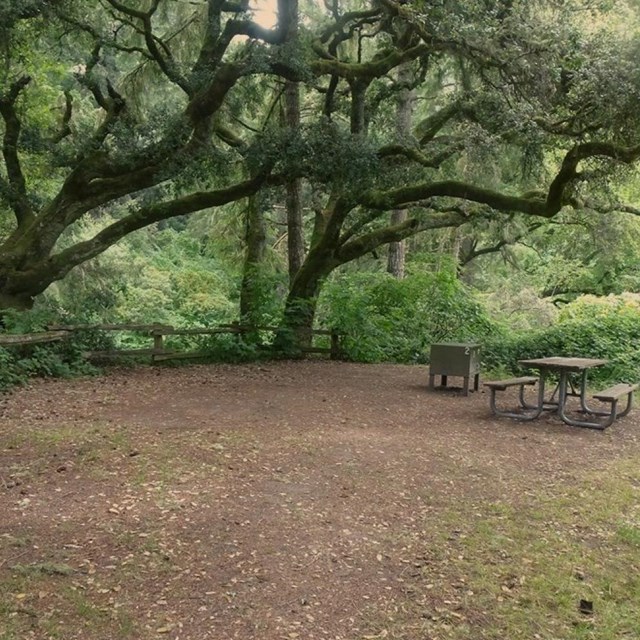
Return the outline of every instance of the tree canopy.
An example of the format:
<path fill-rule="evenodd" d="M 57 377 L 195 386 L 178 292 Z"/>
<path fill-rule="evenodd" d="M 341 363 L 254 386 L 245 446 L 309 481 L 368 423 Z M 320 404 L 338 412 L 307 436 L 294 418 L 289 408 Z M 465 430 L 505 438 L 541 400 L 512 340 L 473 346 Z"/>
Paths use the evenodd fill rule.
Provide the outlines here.
<path fill-rule="evenodd" d="M 639 212 L 619 194 L 640 154 L 638 8 L 633 3 L 586 0 L 480 0 L 436 2 L 385 0 L 278 1 L 278 25 L 270 30 L 256 23 L 250 2 L 222 0 L 20 0 L 0 9 L 4 45 L 0 53 L 0 130 L 3 162 L 0 166 L 0 308 L 27 307 L 46 287 L 132 232 L 159 221 L 239 201 L 266 190 L 278 193 L 295 178 L 304 181 L 306 207 L 312 216 L 305 258 L 292 276 L 288 318 L 292 324 L 307 324 L 313 319 L 314 301 L 324 278 L 336 268 L 385 245 L 433 228 L 478 226 L 489 220 L 551 219 L 567 208 L 584 213 Z M 274 117 L 288 81 L 300 87 L 299 120 L 286 127 Z M 407 134 L 395 127 L 397 94 L 408 88 L 416 98 L 412 124 Z M 68 243 L 69 233 L 86 217 L 97 219 L 106 212 L 110 221 L 88 238 Z M 392 210 L 407 209 L 406 219 L 391 222 Z M 309 302 L 303 313 L 297 301 Z"/>

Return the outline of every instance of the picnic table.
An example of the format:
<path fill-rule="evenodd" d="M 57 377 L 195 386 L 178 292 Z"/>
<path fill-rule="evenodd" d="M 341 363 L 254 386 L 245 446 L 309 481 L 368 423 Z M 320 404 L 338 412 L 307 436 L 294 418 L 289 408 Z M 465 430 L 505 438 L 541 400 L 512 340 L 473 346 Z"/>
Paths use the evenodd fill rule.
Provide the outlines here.
<path fill-rule="evenodd" d="M 611 425 L 615 420 L 628 414 L 631 408 L 633 393 L 640 385 L 634 384 L 618 384 L 593 395 L 595 399 L 609 406 L 607 410 L 590 407 L 587 398 L 587 375 L 589 370 L 607 364 L 608 360 L 602 359 L 571 357 L 546 357 L 518 361 L 521 366 L 538 370 L 538 375 L 484 383 L 491 389 L 491 408 L 495 414 L 523 420 L 533 420 L 539 417 L 543 411 L 551 411 L 557 413 L 564 422 L 572 426 L 599 429 L 604 429 Z M 519 413 L 498 409 L 496 405 L 496 392 L 505 390 L 518 385 L 521 410 Z M 571 397 L 578 398 L 581 412 L 594 418 L 576 419 L 567 415 L 567 400 Z M 538 384 L 537 400 L 534 404 L 525 399 L 524 387 L 532 386 Z M 557 384 L 549 397 L 544 396 L 547 378 L 551 375 L 557 377 Z M 626 397 L 626 407 L 622 411 L 618 411 L 618 400 Z"/>

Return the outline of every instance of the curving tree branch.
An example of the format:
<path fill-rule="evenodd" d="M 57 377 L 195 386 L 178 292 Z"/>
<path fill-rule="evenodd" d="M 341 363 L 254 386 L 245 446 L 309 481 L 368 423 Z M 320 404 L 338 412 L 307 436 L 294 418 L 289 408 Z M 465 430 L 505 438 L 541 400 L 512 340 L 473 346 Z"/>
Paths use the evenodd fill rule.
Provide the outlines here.
<path fill-rule="evenodd" d="M 336 253 L 336 257 L 340 264 L 344 264 L 367 254 L 382 245 L 403 240 L 424 231 L 442 228 L 459 226 L 469 219 L 462 214 L 457 212 L 434 213 L 424 220 L 412 218 L 394 226 L 388 226 L 371 232 L 354 239 L 350 240 L 341 246 Z"/>
<path fill-rule="evenodd" d="M 142 34 L 144 38 L 147 49 L 151 57 L 168 79 L 179 87 L 189 96 L 193 94 L 193 89 L 191 85 L 187 80 L 180 72 L 174 60 L 168 47 L 153 33 L 152 18 L 159 6 L 161 0 L 153 0 L 153 1 L 148 11 L 143 11 L 131 8 L 116 0 L 104 0 L 110 5 L 118 11 L 132 18 L 138 19 L 142 24 Z"/>
<path fill-rule="evenodd" d="M 317 74 L 328 74 L 347 79 L 373 80 L 384 75 L 404 62 L 415 59 L 430 52 L 430 48 L 423 42 L 407 49 L 401 50 L 393 50 L 378 58 L 365 62 L 357 63 L 343 62 L 332 59 L 318 59 L 309 63 L 310 70 Z"/>
<path fill-rule="evenodd" d="M 640 145 L 629 147 L 621 147 L 608 143 L 591 142 L 577 145 L 567 153 L 556 176 L 551 183 L 547 193 L 533 192 L 515 196 L 463 182 L 451 180 L 417 184 L 384 191 L 380 190 L 370 190 L 357 197 L 358 203 L 371 209 L 388 210 L 403 206 L 408 206 L 429 198 L 438 197 L 446 197 L 460 199 L 487 205 L 496 210 L 506 212 L 518 212 L 530 215 L 550 218 L 557 214 L 565 204 L 580 206 L 577 202 L 569 200 L 566 196 L 566 189 L 574 180 L 580 177 L 578 166 L 580 162 L 591 158 L 604 157 L 620 163 L 631 164 L 640 158 Z M 415 160 L 420 161 L 422 157 L 414 152 Z M 388 147 L 388 153 L 395 147 Z"/>
<path fill-rule="evenodd" d="M 47 264 L 47 268 L 58 274 L 58 278 L 64 277 L 72 268 L 98 255 L 127 235 L 137 230 L 159 221 L 230 203 L 254 194 L 268 182 L 276 183 L 280 180 L 276 177 L 269 178 L 268 174 L 262 173 L 250 179 L 225 188 L 206 192 L 197 192 L 169 201 L 158 203 L 144 207 L 106 227 L 89 240 L 77 244 L 51 257 Z"/>
<path fill-rule="evenodd" d="M 447 197 L 471 201 L 488 205 L 494 209 L 502 211 L 516 211 L 527 214 L 548 217 L 554 215 L 557 211 L 551 213 L 548 209 L 545 201 L 537 197 L 531 198 L 510 195 L 458 181 L 450 181 L 431 182 L 393 189 L 388 191 L 371 190 L 358 197 L 359 203 L 370 208 L 386 210 L 407 206 L 434 197 Z"/>
<path fill-rule="evenodd" d="M 590 158 L 603 157 L 626 164 L 630 164 L 640 158 L 640 144 L 630 147 L 621 147 L 605 142 L 589 142 L 576 145 L 565 155 L 560 170 L 550 186 L 547 198 L 548 211 L 556 213 L 562 208 L 564 192 L 567 186 L 578 177 L 578 166 L 580 162 Z"/>
<path fill-rule="evenodd" d="M 65 108 L 62 119 L 60 130 L 53 136 L 52 140 L 54 144 L 61 142 L 65 138 L 72 134 L 70 124 L 73 113 L 73 96 L 69 90 L 64 91 L 65 103 Z"/>
<path fill-rule="evenodd" d="M 2 189 L 15 215 L 19 228 L 23 227 L 33 220 L 34 215 L 27 192 L 26 182 L 22 169 L 18 151 L 19 142 L 22 124 L 18 116 L 15 106 L 19 96 L 31 81 L 31 76 L 23 76 L 11 84 L 7 93 L 0 96 L 0 112 L 5 124 L 2 150 L 8 181 Z"/>
<path fill-rule="evenodd" d="M 461 150 L 464 146 L 464 141 L 458 140 L 453 142 L 439 153 L 432 156 L 428 156 L 415 147 L 409 147 L 399 144 L 393 144 L 383 147 L 378 150 L 378 157 L 384 159 L 401 157 L 418 164 L 426 168 L 437 168 L 456 152 Z"/>

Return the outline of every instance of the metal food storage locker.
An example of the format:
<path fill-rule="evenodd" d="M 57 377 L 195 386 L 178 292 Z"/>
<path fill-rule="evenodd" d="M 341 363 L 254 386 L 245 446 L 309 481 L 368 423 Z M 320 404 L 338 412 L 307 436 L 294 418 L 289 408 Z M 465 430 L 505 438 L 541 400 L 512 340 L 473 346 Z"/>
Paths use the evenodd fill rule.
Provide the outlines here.
<path fill-rule="evenodd" d="M 429 388 L 433 389 L 435 385 L 435 376 L 440 374 L 442 387 L 447 387 L 447 376 L 456 376 L 464 378 L 464 394 L 469 395 L 469 385 L 470 377 L 474 378 L 473 390 L 478 392 L 479 386 L 480 362 L 480 344 L 474 343 L 438 343 L 431 345 L 429 375 Z"/>

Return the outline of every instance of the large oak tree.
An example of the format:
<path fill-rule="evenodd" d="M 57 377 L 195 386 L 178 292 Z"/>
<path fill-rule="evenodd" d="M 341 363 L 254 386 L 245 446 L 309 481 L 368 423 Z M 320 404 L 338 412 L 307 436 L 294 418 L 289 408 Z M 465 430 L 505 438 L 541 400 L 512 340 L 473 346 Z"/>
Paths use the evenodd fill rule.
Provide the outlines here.
<path fill-rule="evenodd" d="M 322 282 L 334 269 L 379 247 L 429 229 L 458 226 L 498 214 L 553 217 L 566 206 L 602 211 L 632 209 L 618 200 L 610 179 L 621 165 L 632 165 L 640 155 L 640 132 L 637 107 L 640 82 L 633 29 L 617 34 L 592 0 L 483 0 L 412 3 L 384 0 L 300 4 L 300 29 L 292 41 L 291 2 L 280 0 L 280 24 L 269 31 L 252 21 L 247 1 L 211 0 L 201 2 L 109 0 L 20 0 L 4 11 L 0 107 L 3 163 L 0 178 L 0 308 L 28 306 L 47 286 L 133 231 L 158 221 L 250 197 L 264 189 L 283 189 L 302 178 L 312 194 L 313 223 L 306 256 L 292 279 L 285 317 L 287 326 L 309 328 Z M 304 105 L 302 119 L 278 131 L 260 132 L 240 117 L 242 109 L 264 111 L 275 83 L 296 82 Z M 410 89 L 416 97 L 416 127 L 412 134 L 399 137 L 393 121 L 397 93 Z M 116 217 L 91 239 L 65 244 L 66 234 L 85 216 L 98 216 L 106 210 Z M 390 211 L 407 210 L 407 219 L 392 225 Z M 635 18 L 628 8 L 627 25 Z"/>

